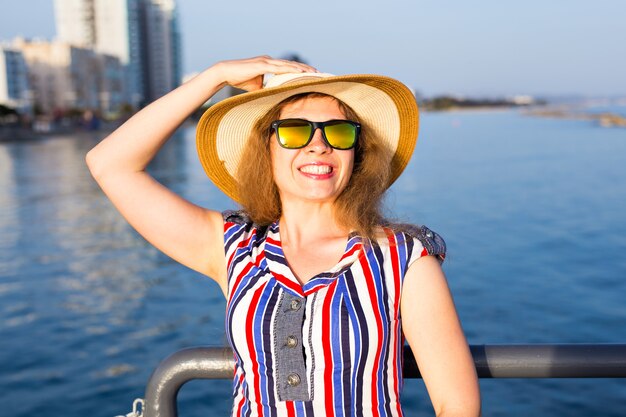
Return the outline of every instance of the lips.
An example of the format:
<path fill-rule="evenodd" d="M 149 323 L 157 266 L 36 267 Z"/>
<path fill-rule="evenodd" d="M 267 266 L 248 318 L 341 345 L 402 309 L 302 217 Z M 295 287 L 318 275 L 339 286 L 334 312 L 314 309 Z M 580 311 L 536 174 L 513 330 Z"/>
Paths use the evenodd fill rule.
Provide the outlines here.
<path fill-rule="evenodd" d="M 299 167 L 298 169 L 301 173 L 310 178 L 319 179 L 326 179 L 332 177 L 334 172 L 334 168 L 332 165 L 317 163 L 319 164 L 307 164 Z"/>

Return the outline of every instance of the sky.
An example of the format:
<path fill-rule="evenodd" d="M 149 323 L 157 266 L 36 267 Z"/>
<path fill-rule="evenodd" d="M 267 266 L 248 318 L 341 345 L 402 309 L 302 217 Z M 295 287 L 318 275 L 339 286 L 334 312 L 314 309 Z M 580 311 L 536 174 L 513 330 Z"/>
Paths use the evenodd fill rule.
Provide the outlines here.
<path fill-rule="evenodd" d="M 336 74 L 361 73 L 377 73 L 397 78 L 424 95 L 451 94 L 488 97 L 524 94 L 551 96 L 557 95 L 578 95 L 595 97 L 626 96 L 626 0 L 536 0 L 516 1 L 494 0 L 376 0 L 318 0 L 305 2 L 268 0 L 262 2 L 234 0 L 178 0 L 183 56 L 184 73 L 201 71 L 217 61 L 267 54 L 278 57 L 294 52 L 320 70 Z M 9 40 L 16 36 L 53 38 L 55 34 L 53 0 L 0 0 L 0 40 Z"/>

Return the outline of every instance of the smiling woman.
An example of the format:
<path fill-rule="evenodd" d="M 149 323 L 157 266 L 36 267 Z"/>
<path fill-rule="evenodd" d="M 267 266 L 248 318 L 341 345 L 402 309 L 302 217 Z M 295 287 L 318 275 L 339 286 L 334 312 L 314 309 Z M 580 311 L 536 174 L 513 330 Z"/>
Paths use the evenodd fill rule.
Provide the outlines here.
<path fill-rule="evenodd" d="M 394 226 L 383 219 L 378 208 L 385 191 L 406 167 L 417 139 L 417 106 L 411 92 L 400 82 L 380 75 L 324 75 L 308 65 L 265 57 L 220 62 L 144 109 L 90 151 L 86 158 L 93 176 L 123 215 L 146 239 L 174 259 L 216 280 L 227 299 L 226 332 L 236 358 L 232 415 L 319 416 L 401 416 L 402 352 L 405 339 L 410 343 L 438 416 L 477 416 L 480 412 L 480 398 L 475 369 L 440 263 L 446 257 L 444 240 L 426 227 Z M 226 83 L 250 91 L 209 107 L 197 125 L 198 154 L 208 176 L 224 192 L 243 206 L 241 210 L 221 213 L 193 205 L 162 186 L 146 173 L 145 167 L 184 119 Z M 261 82 L 265 73 L 276 74 L 264 87 Z"/>

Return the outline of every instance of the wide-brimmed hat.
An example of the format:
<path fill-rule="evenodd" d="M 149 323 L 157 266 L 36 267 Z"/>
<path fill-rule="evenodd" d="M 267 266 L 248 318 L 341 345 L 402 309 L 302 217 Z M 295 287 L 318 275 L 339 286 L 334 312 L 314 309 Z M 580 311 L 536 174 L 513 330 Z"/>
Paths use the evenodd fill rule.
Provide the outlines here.
<path fill-rule="evenodd" d="M 356 112 L 363 126 L 373 132 L 391 150 L 391 174 L 388 187 L 395 181 L 408 164 L 416 143 L 418 134 L 418 109 L 414 95 L 403 83 L 389 77 L 377 75 L 348 75 L 338 76 L 321 73 L 291 73 L 276 75 L 269 79 L 264 88 L 229 98 L 215 104 L 205 111 L 198 124 L 196 135 L 197 149 L 201 163 L 212 182 L 233 200 L 238 201 L 236 173 L 244 149 L 256 122 L 282 101 L 291 96 L 308 92 L 319 92 L 335 97 L 345 103 Z"/>

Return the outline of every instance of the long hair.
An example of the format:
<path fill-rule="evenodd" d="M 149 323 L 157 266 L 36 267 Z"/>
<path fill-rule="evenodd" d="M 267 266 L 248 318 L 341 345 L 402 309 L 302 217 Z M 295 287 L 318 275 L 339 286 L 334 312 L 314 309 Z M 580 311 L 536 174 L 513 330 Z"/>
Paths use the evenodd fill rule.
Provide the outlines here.
<path fill-rule="evenodd" d="M 377 226 L 387 223 L 381 213 L 384 194 L 388 186 L 390 175 L 390 164 L 392 153 L 374 133 L 372 129 L 361 121 L 356 113 L 346 104 L 334 97 L 321 93 L 314 92 L 295 95 L 284 100 L 272 109 L 255 124 L 240 161 L 237 171 L 238 194 L 242 207 L 254 223 L 267 226 L 281 217 L 281 203 L 278 189 L 274 181 L 269 140 L 271 123 L 278 118 L 282 110 L 286 105 L 308 98 L 331 98 L 336 101 L 346 118 L 361 123 L 361 131 L 355 147 L 355 155 L 353 171 L 347 186 L 334 202 L 334 213 L 337 223 L 344 225 L 365 237 L 374 238 Z"/>

